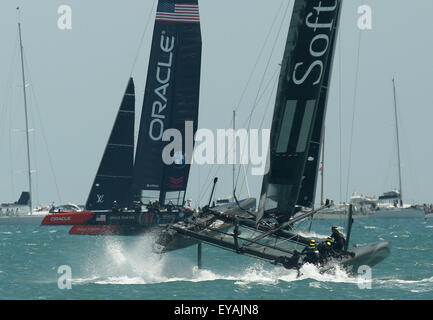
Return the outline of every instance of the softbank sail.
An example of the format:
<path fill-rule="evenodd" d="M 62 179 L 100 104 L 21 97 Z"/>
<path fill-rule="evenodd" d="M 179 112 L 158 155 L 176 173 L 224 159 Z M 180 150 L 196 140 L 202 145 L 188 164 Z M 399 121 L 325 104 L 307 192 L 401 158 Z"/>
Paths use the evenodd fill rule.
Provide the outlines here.
<path fill-rule="evenodd" d="M 330 262 L 334 262 L 355 272 L 359 266 L 374 266 L 390 254 L 390 246 L 388 241 L 353 247 L 349 250 L 350 227 L 344 244 L 340 247 L 330 241 L 323 245 L 319 252 L 314 239 L 303 237 L 296 232 L 295 223 L 311 216 L 323 207 L 317 210 L 312 209 L 315 193 L 320 151 L 322 147 L 322 138 L 328 95 L 328 90 L 331 79 L 332 65 L 338 32 L 342 0 L 295 0 L 290 27 L 283 56 L 271 130 L 270 137 L 270 156 L 269 171 L 264 175 L 258 211 L 255 216 L 231 215 L 222 220 L 233 227 L 232 233 L 210 229 L 196 231 L 179 222 L 166 231 L 167 237 L 161 237 L 159 244 L 171 250 L 171 243 L 164 240 L 174 233 L 182 235 L 187 239 L 195 239 L 221 248 L 267 261 L 273 264 L 280 264 L 289 269 L 299 269 L 305 263 L 312 263 L 326 270 Z M 308 208 L 295 216 L 299 207 Z"/>
<path fill-rule="evenodd" d="M 296 1 L 294 9 L 281 70 L 277 97 L 272 124 L 270 143 L 270 170 L 263 180 L 259 208 L 258 221 L 265 215 L 272 215 L 281 220 L 287 220 L 294 214 L 295 206 L 312 207 L 314 202 L 316 183 L 328 93 L 341 7 L 341 1 Z"/>

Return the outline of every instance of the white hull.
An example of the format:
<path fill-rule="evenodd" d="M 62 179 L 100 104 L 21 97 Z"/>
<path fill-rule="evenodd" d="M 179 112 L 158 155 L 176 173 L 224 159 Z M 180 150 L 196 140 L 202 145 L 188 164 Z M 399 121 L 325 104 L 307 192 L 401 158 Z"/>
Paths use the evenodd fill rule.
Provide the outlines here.
<path fill-rule="evenodd" d="M 352 215 L 354 219 L 375 218 L 421 218 L 425 217 L 424 209 L 418 208 L 386 208 L 379 210 L 373 211 L 369 211 L 365 213 L 360 213 L 356 212 Z M 336 212 L 329 211 L 325 213 L 319 213 L 315 214 L 314 219 L 347 219 L 347 214 L 340 211 Z"/>
<path fill-rule="evenodd" d="M 0 225 L 27 225 L 31 224 L 36 225 L 40 225 L 45 215 L 25 215 L 21 216 L 0 216 Z"/>
<path fill-rule="evenodd" d="M 1 208 L 0 221 L 0 225 L 21 225 L 36 224 L 40 224 L 45 216 L 49 213 L 48 210 L 42 209 L 34 209 L 32 215 L 29 214 L 29 208 L 26 206 L 18 206 L 11 205 L 7 206 L 2 206 Z"/>

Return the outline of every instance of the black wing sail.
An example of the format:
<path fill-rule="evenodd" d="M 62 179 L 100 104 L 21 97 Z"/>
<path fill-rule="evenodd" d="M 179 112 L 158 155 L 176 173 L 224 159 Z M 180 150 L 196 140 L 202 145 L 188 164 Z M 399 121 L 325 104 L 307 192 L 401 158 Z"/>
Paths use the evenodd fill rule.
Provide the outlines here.
<path fill-rule="evenodd" d="M 187 185 L 193 146 L 193 137 L 197 128 L 201 63 L 201 50 L 202 46 L 198 2 L 197 0 L 160 0 L 158 4 L 149 64 L 134 167 L 134 188 L 136 197 L 145 202 L 158 199 L 162 204 L 171 199 L 175 203 L 182 204 Z M 181 149 L 170 153 L 171 158 L 176 159 L 173 163 L 163 161 L 162 154 L 164 149 L 170 143 L 163 140 L 163 134 L 169 129 L 176 129 L 181 134 L 182 142 Z"/>
<path fill-rule="evenodd" d="M 302 182 L 308 160 L 318 159 L 310 154 L 310 148 L 313 155 L 319 154 L 310 146 L 316 144 L 320 151 L 320 140 L 315 140 L 321 136 L 326 106 L 326 96 L 327 84 L 332 63 L 340 11 L 342 0 L 296 0 L 294 7 L 282 64 L 271 130 L 270 145 L 270 159 L 269 172 L 264 176 L 257 218 L 258 221 L 266 214 L 271 214 L 282 220 L 286 220 L 290 218 L 299 199 Z"/>
<path fill-rule="evenodd" d="M 110 136 L 86 203 L 86 210 L 110 210 L 115 200 L 121 208 L 127 206 L 130 197 L 132 182 L 134 147 L 135 96 L 133 79 L 130 78 L 124 95 Z"/>
<path fill-rule="evenodd" d="M 326 114 L 326 109 L 328 98 L 329 88 L 331 80 L 333 61 L 337 35 L 335 34 L 331 45 L 330 50 L 326 64 L 327 67 L 324 71 L 323 82 L 321 88 L 318 107 L 313 130 L 308 151 L 308 155 L 301 183 L 301 187 L 298 198 L 297 205 L 304 207 L 309 207 L 313 209 L 317 184 L 317 176 L 319 172 L 319 165 L 321 148 L 324 148 L 323 142 L 324 128 L 324 122 Z M 339 16 L 341 12 L 341 8 L 337 13 L 335 28 L 338 30 L 339 24 Z"/>

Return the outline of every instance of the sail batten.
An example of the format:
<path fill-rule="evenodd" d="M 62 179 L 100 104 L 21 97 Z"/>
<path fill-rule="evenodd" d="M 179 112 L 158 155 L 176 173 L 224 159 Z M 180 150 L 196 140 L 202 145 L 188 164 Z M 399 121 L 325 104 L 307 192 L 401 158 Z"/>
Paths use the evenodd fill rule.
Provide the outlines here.
<path fill-rule="evenodd" d="M 318 153 L 321 147 L 316 141 L 321 141 L 330 75 L 342 0 L 296 0 L 294 6 L 281 69 L 271 130 L 269 171 L 263 179 L 257 222 L 267 213 L 272 214 L 282 220 L 287 220 L 294 214 L 295 206 L 301 204 L 307 204 L 311 206 L 314 201 L 315 186 L 317 173 L 313 172 L 317 165 Z"/>

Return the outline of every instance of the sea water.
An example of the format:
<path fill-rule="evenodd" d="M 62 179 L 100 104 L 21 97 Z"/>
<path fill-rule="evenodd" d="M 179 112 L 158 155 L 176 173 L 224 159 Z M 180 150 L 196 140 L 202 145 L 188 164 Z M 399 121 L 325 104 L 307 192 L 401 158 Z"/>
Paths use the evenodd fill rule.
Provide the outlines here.
<path fill-rule="evenodd" d="M 372 219 L 354 220 L 350 244 L 363 244 L 385 240 L 391 241 L 391 255 L 371 269 L 369 273 L 349 274 L 338 268 L 329 273 L 320 273 L 313 265 L 304 265 L 298 278 L 297 272 L 207 245 L 203 245 L 203 269 L 197 269 L 197 250 L 196 246 L 161 255 L 152 252 L 153 235 L 131 237 L 105 236 L 80 236 L 68 234 L 69 227 L 28 225 L 18 226 L 0 226 L 0 299 L 154 299 L 170 300 L 184 299 L 203 300 L 225 299 L 233 300 L 330 299 L 433 299 L 433 220 L 413 219 Z M 331 225 L 336 224 L 345 232 L 345 221 L 314 221 L 311 230 L 304 228 L 303 234 L 321 240 L 331 234 Z"/>

